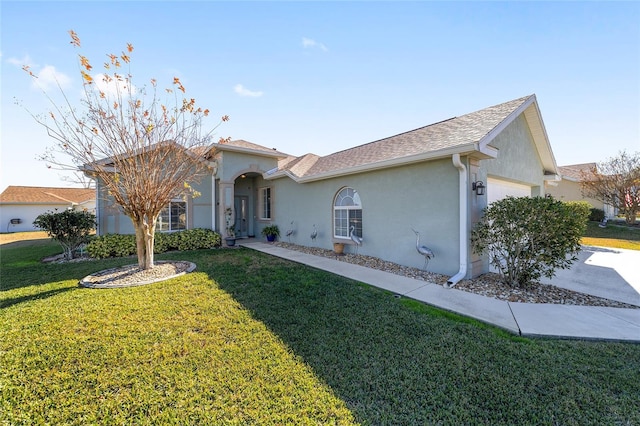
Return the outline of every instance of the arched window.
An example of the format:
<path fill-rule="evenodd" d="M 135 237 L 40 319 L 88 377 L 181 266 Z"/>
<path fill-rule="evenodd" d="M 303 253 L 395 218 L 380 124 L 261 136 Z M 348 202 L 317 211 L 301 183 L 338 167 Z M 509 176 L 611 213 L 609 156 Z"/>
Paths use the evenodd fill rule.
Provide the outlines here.
<path fill-rule="evenodd" d="M 356 236 L 362 237 L 362 206 L 360 197 L 357 191 L 349 187 L 345 187 L 338 192 L 334 200 L 334 238 L 350 238 L 350 227 L 355 226 L 354 232 Z"/>

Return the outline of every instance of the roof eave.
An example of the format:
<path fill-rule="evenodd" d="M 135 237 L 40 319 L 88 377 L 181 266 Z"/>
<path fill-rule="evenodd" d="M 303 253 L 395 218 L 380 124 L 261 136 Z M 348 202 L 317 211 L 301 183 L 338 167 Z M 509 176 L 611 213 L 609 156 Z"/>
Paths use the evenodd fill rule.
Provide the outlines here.
<path fill-rule="evenodd" d="M 214 143 L 210 147 L 216 151 L 226 151 L 233 152 L 242 153 L 261 156 L 272 158 L 284 158 L 288 157 L 288 155 L 275 150 L 271 152 L 236 146 L 226 144 Z"/>
<path fill-rule="evenodd" d="M 263 178 L 270 180 L 285 177 L 289 177 L 297 183 L 305 183 L 323 180 L 341 176 L 351 175 L 395 167 L 440 159 L 449 157 L 454 154 L 469 155 L 482 159 L 487 158 L 497 158 L 497 150 L 493 147 L 486 147 L 483 151 L 479 150 L 478 144 L 473 143 L 461 145 L 451 148 L 447 148 L 435 151 L 431 151 L 409 156 L 402 157 L 340 169 L 308 176 L 296 176 L 286 170 L 279 171 Z"/>
<path fill-rule="evenodd" d="M 34 205 L 32 206 L 41 205 L 59 205 L 61 206 L 74 205 L 78 203 L 67 201 L 59 200 L 61 201 L 53 201 L 47 202 L 43 201 L 37 202 L 33 202 L 11 201 L 0 201 L 0 205 Z"/>
<path fill-rule="evenodd" d="M 581 179 L 572 177 L 567 175 L 561 175 L 561 179 L 564 180 L 572 182 L 574 182 L 578 183 L 582 181 Z"/>

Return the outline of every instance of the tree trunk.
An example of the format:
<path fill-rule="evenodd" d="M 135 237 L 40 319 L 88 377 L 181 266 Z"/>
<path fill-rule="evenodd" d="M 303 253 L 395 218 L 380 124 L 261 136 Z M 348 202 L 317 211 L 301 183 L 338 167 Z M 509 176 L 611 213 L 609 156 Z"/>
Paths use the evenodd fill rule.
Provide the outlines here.
<path fill-rule="evenodd" d="M 134 225 L 136 234 L 136 245 L 139 268 L 143 270 L 154 268 L 154 243 L 155 221 L 151 227 L 143 220 L 138 221 L 134 221 Z"/>
<path fill-rule="evenodd" d="M 147 266 L 146 270 L 154 267 L 154 249 L 155 227 L 155 219 L 152 222 L 153 225 L 148 227 L 147 230 L 145 244 L 145 262 Z"/>

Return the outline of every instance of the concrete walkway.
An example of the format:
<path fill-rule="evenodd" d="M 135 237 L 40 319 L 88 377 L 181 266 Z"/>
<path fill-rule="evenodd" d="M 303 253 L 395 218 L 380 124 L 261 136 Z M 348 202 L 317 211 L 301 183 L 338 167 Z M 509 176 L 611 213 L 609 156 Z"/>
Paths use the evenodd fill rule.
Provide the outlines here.
<path fill-rule="evenodd" d="M 239 242 L 241 246 L 323 270 L 380 288 L 388 291 L 491 324 L 523 336 L 539 336 L 559 338 L 607 340 L 635 342 L 640 342 L 640 309 L 630 309 L 551 304 L 534 304 L 503 301 L 455 289 L 446 289 L 439 285 L 405 277 L 336 260 L 307 254 L 256 241 Z"/>

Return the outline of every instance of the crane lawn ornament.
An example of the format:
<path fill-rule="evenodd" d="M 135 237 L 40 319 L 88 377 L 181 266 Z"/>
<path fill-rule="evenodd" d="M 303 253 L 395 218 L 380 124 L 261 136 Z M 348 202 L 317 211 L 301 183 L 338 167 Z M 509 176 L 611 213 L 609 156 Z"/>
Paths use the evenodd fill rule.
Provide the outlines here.
<path fill-rule="evenodd" d="M 426 270 L 428 263 L 431 258 L 435 257 L 433 251 L 424 245 L 420 245 L 420 236 L 419 232 L 412 228 L 412 230 L 416 235 L 417 239 L 416 240 L 416 249 L 425 259 L 423 270 Z"/>
<path fill-rule="evenodd" d="M 318 233 L 317 230 L 317 229 L 315 224 L 313 224 L 313 231 L 310 236 L 313 243 L 314 243 Z"/>
<path fill-rule="evenodd" d="M 287 230 L 285 234 L 287 236 L 289 244 L 291 242 L 290 238 L 293 233 L 294 235 L 294 231 L 293 224 L 294 226 L 294 221 L 291 221 L 291 225 L 290 229 Z"/>
<path fill-rule="evenodd" d="M 355 235 L 354 230 L 355 230 L 355 226 L 352 225 L 350 228 L 350 237 L 352 241 L 356 244 L 356 255 L 358 252 L 358 247 L 362 245 L 363 240 L 362 238 Z"/>

